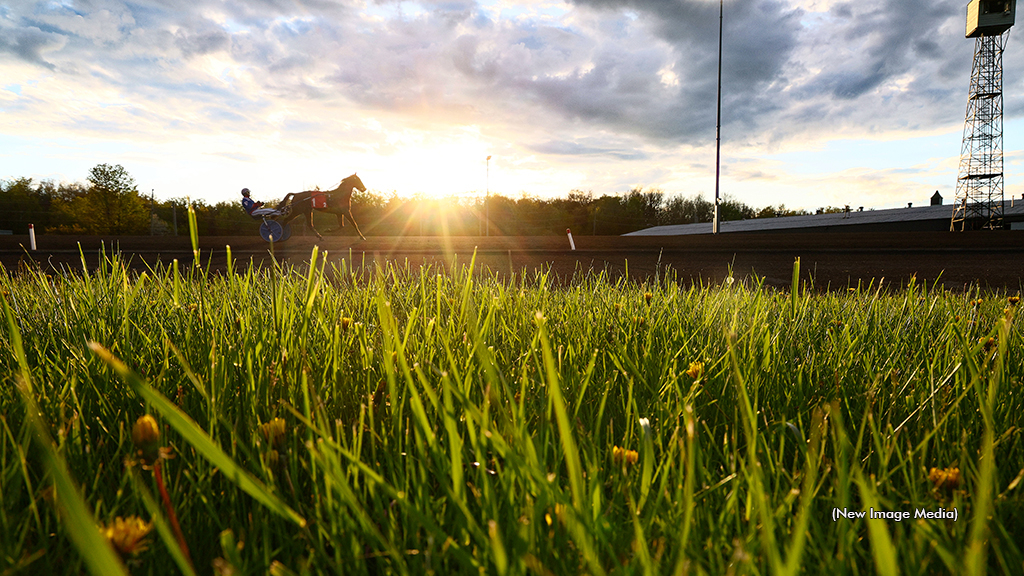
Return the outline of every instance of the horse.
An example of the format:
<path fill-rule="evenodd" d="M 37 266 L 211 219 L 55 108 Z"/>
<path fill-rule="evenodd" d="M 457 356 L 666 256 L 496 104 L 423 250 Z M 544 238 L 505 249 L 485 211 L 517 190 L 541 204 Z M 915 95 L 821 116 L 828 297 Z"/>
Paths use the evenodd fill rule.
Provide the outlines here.
<path fill-rule="evenodd" d="M 361 239 L 366 240 L 351 213 L 351 199 L 354 188 L 365 193 L 366 187 L 355 173 L 342 180 L 338 187 L 333 190 L 325 191 L 314 190 L 295 193 L 290 193 L 278 204 L 277 210 L 287 206 L 291 207 L 290 213 L 279 222 L 284 225 L 300 215 L 304 215 L 308 226 L 323 241 L 323 236 L 314 228 L 312 214 L 314 209 L 333 214 L 338 218 L 339 227 L 325 233 L 330 233 L 339 230 L 346 225 L 344 219 L 347 214 Z M 324 207 L 314 207 L 314 201 L 318 195 L 325 195 L 327 201 Z"/>

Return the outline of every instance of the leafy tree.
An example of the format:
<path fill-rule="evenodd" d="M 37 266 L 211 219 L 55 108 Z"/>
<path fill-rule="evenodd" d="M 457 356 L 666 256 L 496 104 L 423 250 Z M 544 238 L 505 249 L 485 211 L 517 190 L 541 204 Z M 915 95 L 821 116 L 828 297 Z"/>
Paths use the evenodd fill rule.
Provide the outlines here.
<path fill-rule="evenodd" d="M 4 209 L 0 214 L 0 229 L 10 230 L 17 234 L 28 234 L 28 224 L 33 223 L 40 229 L 45 226 L 47 213 L 44 204 L 48 204 L 48 199 L 41 196 L 40 191 L 44 189 L 42 184 L 34 187 L 31 178 L 19 178 L 9 182 L 0 182 L 0 196 Z"/>
<path fill-rule="evenodd" d="M 699 194 L 689 198 L 680 195 L 670 198 L 665 204 L 660 216 L 660 223 L 666 225 L 687 224 L 703 222 L 709 222 L 713 219 L 714 203 L 706 199 Z"/>
<path fill-rule="evenodd" d="M 79 222 L 86 232 L 92 234 L 141 234 L 149 231 L 150 216 L 144 201 L 138 192 L 135 181 L 122 165 L 99 164 L 91 169 L 87 179 L 90 185 L 86 194 L 72 201 L 72 207 L 77 214 Z"/>
<path fill-rule="evenodd" d="M 61 183 L 52 194 L 50 200 L 48 224 L 45 229 L 46 233 L 65 234 L 85 234 L 86 230 L 79 221 L 80 216 L 76 207 L 81 205 L 80 199 L 84 199 L 88 192 L 88 187 L 80 183 Z"/>
<path fill-rule="evenodd" d="M 742 202 L 727 195 L 720 201 L 719 216 L 722 221 L 751 219 L 756 217 L 756 210 Z"/>

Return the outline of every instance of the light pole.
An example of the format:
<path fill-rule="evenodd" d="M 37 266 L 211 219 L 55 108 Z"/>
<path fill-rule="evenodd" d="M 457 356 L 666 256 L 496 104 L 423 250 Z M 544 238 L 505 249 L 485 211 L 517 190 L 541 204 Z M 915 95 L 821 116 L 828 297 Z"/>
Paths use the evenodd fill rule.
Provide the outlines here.
<path fill-rule="evenodd" d="M 724 12 L 724 0 L 720 0 L 720 22 L 718 72 L 717 113 L 716 130 L 716 166 L 715 197 L 713 221 L 713 234 L 719 234 L 719 211 L 720 169 L 721 127 L 721 104 L 722 84 L 721 80 L 722 70 L 722 44 Z"/>
<path fill-rule="evenodd" d="M 486 236 L 489 236 L 489 162 L 492 157 L 490 154 L 486 158 L 486 181 L 485 204 L 485 224 Z"/>

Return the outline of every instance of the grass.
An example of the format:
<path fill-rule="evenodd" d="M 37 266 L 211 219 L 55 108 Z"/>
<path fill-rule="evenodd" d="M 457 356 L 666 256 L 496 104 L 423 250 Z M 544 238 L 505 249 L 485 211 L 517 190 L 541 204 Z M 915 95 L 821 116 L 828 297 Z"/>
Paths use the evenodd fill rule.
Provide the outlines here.
<path fill-rule="evenodd" d="M 314 250 L 306 267 L 243 268 L 218 275 L 175 262 L 136 275 L 114 254 L 98 267 L 51 276 L 33 268 L 0 273 L 9 327 L 0 337 L 0 492 L 0 574 L 188 573 L 193 566 L 168 527 L 168 507 L 177 515 L 197 574 L 481 574 L 798 574 L 1018 574 L 1024 571 L 1022 341 L 1008 294 L 953 293 L 915 284 L 893 290 L 870 285 L 822 294 L 799 285 L 784 293 L 747 281 L 687 288 L 667 277 L 645 284 L 588 274 L 557 288 L 545 272 L 505 278 L 472 275 L 472 263 L 447 268 L 329 264 Z M 132 515 L 155 523 L 146 549 L 112 556 L 96 527 Z M 156 417 L 169 458 L 144 469 L 131 440 L 133 424 L 146 413 Z M 910 511 L 905 521 L 834 517 L 836 509 L 853 512 Z M 917 511 L 955 510 L 957 520 L 913 518 Z M 170 503 L 159 501 L 155 473 L 162 474 Z"/>

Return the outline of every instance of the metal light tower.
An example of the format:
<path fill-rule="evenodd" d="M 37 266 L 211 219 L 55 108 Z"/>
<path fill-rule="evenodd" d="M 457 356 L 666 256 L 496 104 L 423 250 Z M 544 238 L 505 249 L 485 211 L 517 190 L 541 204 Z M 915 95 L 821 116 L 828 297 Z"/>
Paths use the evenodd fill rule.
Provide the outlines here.
<path fill-rule="evenodd" d="M 1014 23 L 1015 6 L 1016 0 L 971 0 L 967 7 L 966 38 L 976 38 L 976 42 L 956 190 L 950 230 L 999 229 L 1003 227 L 1003 137 L 1002 56 L 1009 29 Z"/>

